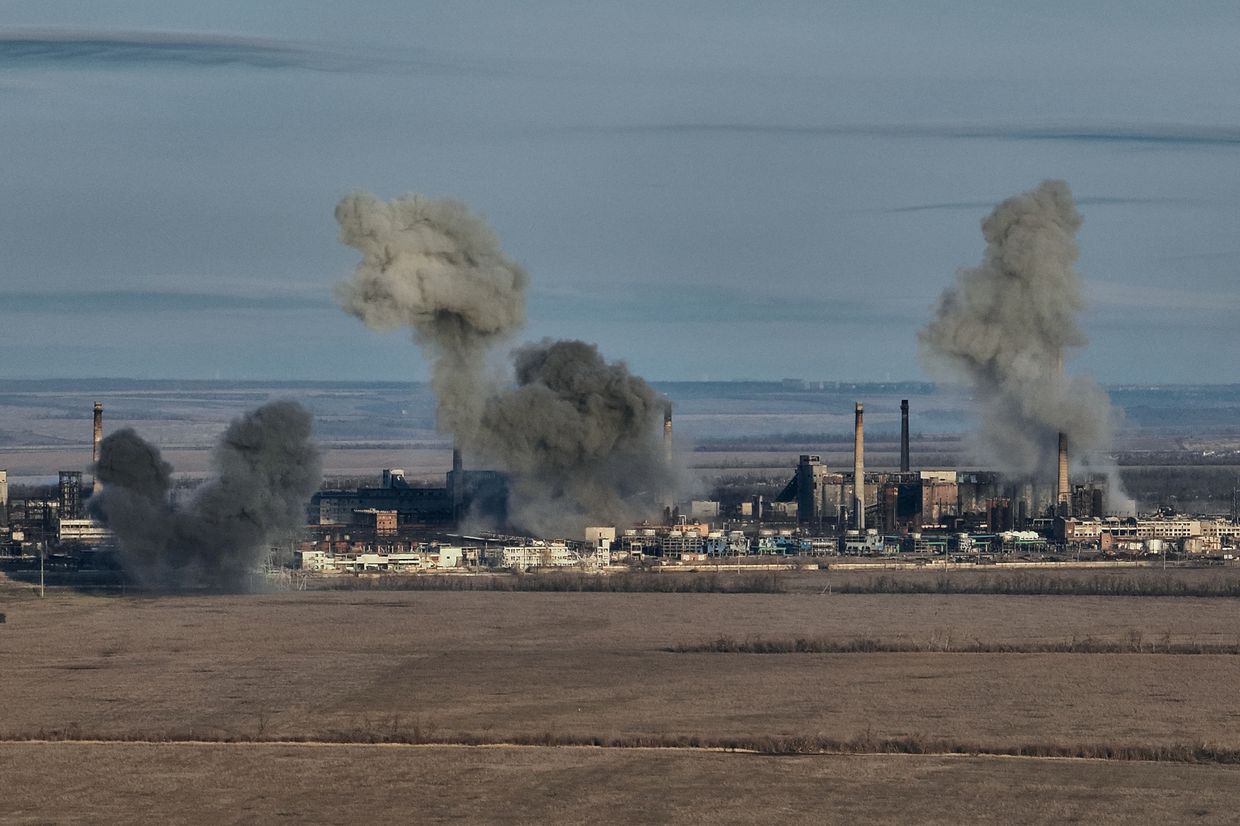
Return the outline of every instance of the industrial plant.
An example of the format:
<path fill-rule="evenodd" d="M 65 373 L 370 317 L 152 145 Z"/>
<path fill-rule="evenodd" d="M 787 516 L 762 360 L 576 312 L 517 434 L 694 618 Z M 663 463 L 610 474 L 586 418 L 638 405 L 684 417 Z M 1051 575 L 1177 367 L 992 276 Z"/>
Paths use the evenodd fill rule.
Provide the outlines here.
<path fill-rule="evenodd" d="M 1065 373 L 1065 353 L 1084 345 L 1076 240 L 1081 218 L 1064 181 L 1047 181 L 998 205 L 982 225 L 986 248 L 980 265 L 960 271 L 919 336 L 925 359 L 970 388 L 980 420 L 979 468 L 913 467 L 909 399 L 900 401 L 899 467 L 866 467 L 865 402 L 853 403 L 852 467 L 830 467 L 821 453 L 800 452 L 777 495 L 682 499 L 695 482 L 673 448 L 673 401 L 587 342 L 542 340 L 511 350 L 511 377 L 502 380 L 488 364 L 523 326 L 527 273 L 504 252 L 489 225 L 459 202 L 410 195 L 386 202 L 362 193 L 346 197 L 335 208 L 342 241 L 362 255 L 351 278 L 336 286 L 340 308 L 376 329 L 407 328 L 431 364 L 436 430 L 452 440 L 451 465 L 440 484 L 426 482 L 426 467 L 411 477 L 395 461 L 367 484 L 325 486 L 310 412 L 294 401 L 271 401 L 236 418 L 219 438 L 213 456 L 217 475 L 174 502 L 174 471 L 155 446 L 127 427 L 104 436 L 103 405 L 95 401 L 89 469 L 61 469 L 55 490 L 9 499 L 6 473 L 0 469 L 0 547 L 10 558 L 50 560 L 69 569 L 115 569 L 147 588 L 236 587 L 259 570 L 345 574 L 511 570 L 576 567 L 589 570 L 702 564 L 838 566 L 830 557 L 872 557 L 915 564 L 1061 563 L 1176 554 L 1231 556 L 1239 532 L 1236 519 L 1189 518 L 1169 513 L 1140 518 L 1121 486 L 1111 446 L 1114 414 L 1107 394 L 1091 379 Z"/>
<path fill-rule="evenodd" d="M 1072 480 L 1066 440 L 1055 437 L 1056 475 L 1052 485 L 1015 482 L 998 471 L 913 467 L 909 399 L 900 401 L 899 467 L 866 468 L 864 403 L 855 403 L 851 469 L 830 468 L 820 454 L 799 454 L 779 495 L 768 500 L 759 494 L 728 502 L 710 499 L 668 500 L 657 518 L 587 526 L 576 534 L 539 535 L 519 530 L 507 520 L 510 476 L 492 469 L 468 469 L 458 448 L 441 485 L 409 480 L 403 468 L 384 468 L 374 484 L 345 488 L 325 486 L 308 496 L 302 524 L 265 541 L 246 575 L 362 576 L 407 574 L 464 575 L 494 571 L 577 570 L 602 573 L 640 568 L 694 568 L 715 565 L 811 567 L 869 564 L 1073 564 L 1156 558 L 1229 558 L 1240 543 L 1240 521 L 1164 513 L 1143 516 L 1110 514 L 1106 476 L 1086 473 Z M 51 495 L 9 498 L 7 474 L 0 470 L 0 547 L 10 567 L 37 557 L 57 570 L 119 574 L 132 567 L 95 499 L 106 486 L 97 477 L 103 439 L 103 405 L 94 403 L 92 453 L 88 470 L 61 470 Z M 662 413 L 662 461 L 675 463 L 670 403 Z"/>

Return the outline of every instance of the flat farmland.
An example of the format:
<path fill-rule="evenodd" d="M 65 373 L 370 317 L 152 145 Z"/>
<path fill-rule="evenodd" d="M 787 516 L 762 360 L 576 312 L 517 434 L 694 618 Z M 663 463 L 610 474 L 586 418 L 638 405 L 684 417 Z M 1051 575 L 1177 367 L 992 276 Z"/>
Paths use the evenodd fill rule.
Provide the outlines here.
<path fill-rule="evenodd" d="M 818 654 L 673 653 L 669 648 L 720 638 L 1027 642 L 1144 637 L 1234 646 L 1240 633 L 1236 599 L 1206 598 L 844 594 L 802 589 L 780 594 L 364 591 L 332 591 L 223 596 L 97 597 L 57 589 L 40 601 L 25 586 L 9 583 L 0 593 L 7 622 L 0 626 L 0 775 L 7 779 L 3 823 L 170 822 L 474 822 L 907 822 L 911 810 L 920 822 L 1228 822 L 1240 801 L 1236 765 L 986 756 L 991 752 L 1034 746 L 1144 748 L 1198 744 L 1240 749 L 1240 656 L 1221 654 L 994 654 L 933 652 Z M 752 754 L 682 747 L 800 737 L 867 743 L 895 737 L 977 751 L 982 755 Z M 538 747 L 451 746 L 478 743 L 551 743 Z M 370 744 L 376 739 L 437 743 L 423 746 Z M 54 814 L 40 785 L 59 789 Z M 554 746 L 594 740 L 612 747 Z"/>
<path fill-rule="evenodd" d="M 0 773 L 6 784 L 1 822 L 8 824 L 94 824 L 99 823 L 242 824 L 282 822 L 336 824 L 483 823 L 493 824 L 606 823 L 764 824 L 777 823 L 956 824 L 964 822 L 1035 824 L 1233 823 L 1240 801 L 1240 767 L 1017 758 L 884 755 L 821 755 L 781 757 L 658 749 L 393 747 L 377 745 L 0 743 Z"/>
<path fill-rule="evenodd" d="M 1236 601 L 1228 599 L 902 595 L 421 592 L 308 592 L 241 596 L 92 597 L 68 593 L 10 601 L 0 635 L 0 696 L 7 697 L 1 728 L 10 737 L 71 728 L 85 737 L 325 737 L 413 729 L 442 738 L 605 737 L 926 736 L 999 746 L 1028 743 L 1108 742 L 1130 744 L 1205 742 L 1240 748 L 1240 655 L 887 653 L 762 655 L 668 652 L 666 648 L 718 638 L 944 639 L 1014 642 L 1145 637 L 1234 644 L 1240 634 Z"/>

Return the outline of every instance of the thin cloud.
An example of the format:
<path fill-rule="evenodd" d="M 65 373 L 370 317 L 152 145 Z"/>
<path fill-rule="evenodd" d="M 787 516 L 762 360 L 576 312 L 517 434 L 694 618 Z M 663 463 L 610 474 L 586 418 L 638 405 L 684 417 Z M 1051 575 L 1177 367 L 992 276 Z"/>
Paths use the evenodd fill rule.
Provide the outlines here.
<path fill-rule="evenodd" d="M 326 298 L 280 295 L 254 295 L 156 290 L 112 290 L 83 292 L 0 292 L 0 303 L 7 312 L 25 314 L 92 315 L 110 313 L 146 313 L 256 310 L 266 312 L 330 309 L 333 304 Z"/>
<path fill-rule="evenodd" d="M 593 317 L 612 322 L 706 323 L 710 324 L 752 322 L 771 323 L 823 323 L 847 320 L 873 323 L 906 324 L 922 317 L 930 305 L 930 300 L 907 297 L 870 302 L 850 299 L 825 300 L 809 296 L 792 297 L 706 284 L 633 283 L 623 290 L 557 289 L 540 288 L 531 293 L 529 315 L 540 322 L 577 320 L 583 317 Z"/>
<path fill-rule="evenodd" d="M 973 211 L 993 209 L 998 201 L 971 201 L 919 204 L 883 209 L 888 213 L 908 213 L 926 211 Z M 1194 203 L 1191 199 L 1176 198 L 1104 197 L 1083 197 L 1075 199 L 1078 205 L 1094 205 L 1098 206 L 1121 205 L 1181 205 Z"/>
<path fill-rule="evenodd" d="M 823 125 L 717 123 L 681 123 L 567 127 L 564 131 L 584 133 L 605 133 L 698 134 L 709 133 L 747 135 L 756 134 L 801 137 L 855 136 L 893 138 L 985 139 L 998 140 L 1129 144 L 1162 147 L 1240 147 L 1240 127 L 1228 126 L 1162 125 L 1136 126 L 1079 125 L 1040 126 L 968 125 L 883 125 L 879 124 Z"/>
<path fill-rule="evenodd" d="M 0 31 L 0 67 L 57 68 L 103 67 L 126 68 L 148 65 L 172 65 L 204 68 L 239 66 L 261 69 L 299 69 L 324 72 L 399 72 L 413 70 L 435 73 L 476 74 L 494 71 L 465 61 L 455 61 L 441 56 L 435 59 L 413 59 L 404 54 L 360 53 L 329 49 L 315 44 L 288 40 L 193 32 L 82 30 L 14 30 Z"/>
<path fill-rule="evenodd" d="M 1138 285 L 1094 278 L 1086 286 L 1087 298 L 1091 304 L 1105 308 L 1134 311 L 1146 310 L 1159 314 L 1185 310 L 1194 314 L 1233 314 L 1240 306 L 1240 294 L 1211 291 L 1194 292 L 1181 289 L 1150 285 Z"/>

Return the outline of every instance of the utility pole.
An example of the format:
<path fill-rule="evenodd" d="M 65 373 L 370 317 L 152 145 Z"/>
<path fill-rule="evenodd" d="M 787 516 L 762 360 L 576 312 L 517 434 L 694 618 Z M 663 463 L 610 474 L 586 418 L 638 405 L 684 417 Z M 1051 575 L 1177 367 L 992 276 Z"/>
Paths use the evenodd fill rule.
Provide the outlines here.
<path fill-rule="evenodd" d="M 45 597 L 45 586 L 44 561 L 46 552 L 45 549 L 40 549 L 40 596 L 41 598 Z"/>

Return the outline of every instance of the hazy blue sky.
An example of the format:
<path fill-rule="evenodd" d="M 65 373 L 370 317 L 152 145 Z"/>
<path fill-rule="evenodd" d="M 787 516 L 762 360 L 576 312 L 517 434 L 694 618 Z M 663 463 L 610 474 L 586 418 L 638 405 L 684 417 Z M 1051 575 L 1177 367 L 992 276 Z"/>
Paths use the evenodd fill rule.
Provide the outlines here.
<path fill-rule="evenodd" d="M 426 366 L 404 333 L 375 334 L 331 305 L 330 287 L 353 269 L 355 254 L 337 242 L 332 210 L 339 197 L 359 187 L 389 198 L 407 191 L 460 197 L 486 216 L 532 277 L 528 337 L 582 337 L 655 379 L 774 377 L 893 380 L 923 378 L 915 337 L 940 289 L 983 252 L 978 222 L 995 202 L 1053 176 L 1070 182 L 1085 214 L 1079 266 L 1088 283 L 1090 348 L 1071 365 L 1106 382 L 1240 381 L 1240 3 L 702 3 L 120 2 L 0 2 L 0 377 L 424 378 Z"/>

